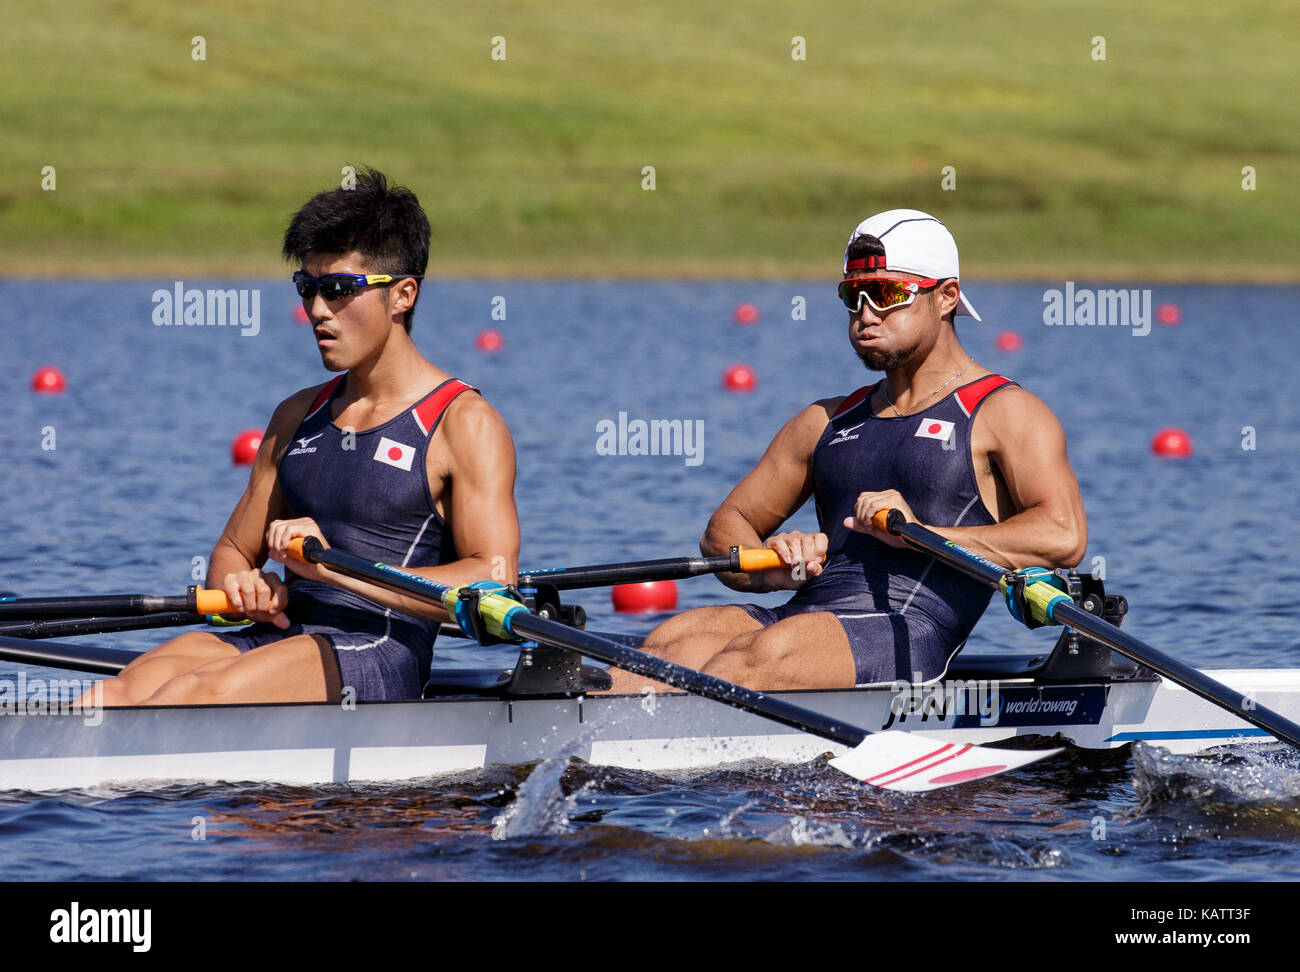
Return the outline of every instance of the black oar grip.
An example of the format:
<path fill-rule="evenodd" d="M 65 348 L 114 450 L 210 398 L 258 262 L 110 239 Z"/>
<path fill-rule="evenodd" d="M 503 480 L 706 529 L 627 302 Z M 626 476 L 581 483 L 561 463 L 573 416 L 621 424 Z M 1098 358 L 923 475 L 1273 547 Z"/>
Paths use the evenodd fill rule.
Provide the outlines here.
<path fill-rule="evenodd" d="M 907 522 L 904 514 L 899 510 L 891 508 L 887 510 L 881 510 L 872 516 L 872 523 L 879 529 L 894 535 L 900 535 L 901 527 Z"/>
<path fill-rule="evenodd" d="M 293 558 L 306 563 L 317 563 L 319 553 L 326 548 L 318 538 L 313 536 L 308 536 L 301 538 L 295 538 L 288 543 L 286 550 Z"/>

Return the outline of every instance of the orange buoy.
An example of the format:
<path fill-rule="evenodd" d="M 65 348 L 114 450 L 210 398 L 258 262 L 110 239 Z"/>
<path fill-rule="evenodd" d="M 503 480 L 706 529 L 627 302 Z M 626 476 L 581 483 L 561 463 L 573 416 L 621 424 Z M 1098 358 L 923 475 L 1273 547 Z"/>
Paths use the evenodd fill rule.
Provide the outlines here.
<path fill-rule="evenodd" d="M 232 460 L 235 465 L 249 465 L 253 463 L 263 438 L 263 432 L 259 429 L 246 429 L 237 436 L 232 443 L 231 448 Z"/>
<path fill-rule="evenodd" d="M 1180 309 L 1176 304 L 1170 303 L 1165 303 L 1158 306 L 1156 313 L 1157 322 L 1165 326 L 1175 326 L 1179 324 L 1181 320 L 1181 313 Z"/>
<path fill-rule="evenodd" d="M 300 303 L 294 306 L 292 313 L 292 318 L 296 323 L 306 325 L 309 321 L 309 317 L 303 305 Z"/>
<path fill-rule="evenodd" d="M 760 317 L 759 309 L 753 303 L 745 302 L 736 306 L 733 312 L 733 318 L 736 323 L 742 325 L 751 325 L 757 323 Z"/>
<path fill-rule="evenodd" d="M 1191 456 L 1193 452 L 1191 439 L 1184 430 L 1174 427 L 1166 427 L 1157 432 L 1152 441 L 1151 448 L 1155 455 L 1180 458 Z"/>
<path fill-rule="evenodd" d="M 611 590 L 611 598 L 615 611 L 622 613 L 635 613 L 662 612 L 674 610 L 678 602 L 678 594 L 676 582 L 672 579 L 615 585 Z"/>
<path fill-rule="evenodd" d="M 1004 330 L 998 334 L 995 343 L 995 347 L 1000 351 L 1013 353 L 1023 350 L 1023 339 L 1017 332 L 1010 330 Z"/>
<path fill-rule="evenodd" d="M 475 340 L 475 345 L 478 350 L 487 353 L 495 353 L 503 350 L 505 342 L 503 335 L 497 330 L 489 328 L 479 332 Z"/>
<path fill-rule="evenodd" d="M 751 392 L 755 390 L 757 383 L 757 376 L 753 369 L 745 364 L 735 364 L 726 369 L 723 376 L 723 384 L 726 389 L 735 392 Z"/>
<path fill-rule="evenodd" d="M 66 380 L 64 374 L 57 367 L 45 366 L 38 369 L 33 375 L 31 382 L 31 387 L 35 392 L 43 394 L 62 394 L 66 389 Z"/>

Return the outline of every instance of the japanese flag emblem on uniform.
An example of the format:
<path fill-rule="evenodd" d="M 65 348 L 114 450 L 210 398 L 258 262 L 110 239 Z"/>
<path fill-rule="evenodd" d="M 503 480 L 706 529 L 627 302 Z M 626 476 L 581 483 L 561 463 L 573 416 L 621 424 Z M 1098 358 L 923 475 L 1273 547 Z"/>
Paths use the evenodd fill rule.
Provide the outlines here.
<path fill-rule="evenodd" d="M 916 437 L 922 437 L 935 439 L 946 442 L 952 437 L 954 426 L 952 422 L 942 420 L 923 417 L 914 435 Z"/>
<path fill-rule="evenodd" d="M 373 459 L 408 472 L 411 470 L 415 451 L 414 447 L 408 446 L 394 441 L 386 437 L 382 437 L 374 454 Z"/>

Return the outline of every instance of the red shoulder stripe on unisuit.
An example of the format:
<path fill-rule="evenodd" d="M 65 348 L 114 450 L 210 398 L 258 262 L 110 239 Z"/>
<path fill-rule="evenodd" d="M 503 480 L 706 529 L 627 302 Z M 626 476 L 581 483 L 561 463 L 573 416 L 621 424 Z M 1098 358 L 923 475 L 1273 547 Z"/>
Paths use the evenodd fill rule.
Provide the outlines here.
<path fill-rule="evenodd" d="M 318 394 L 307 413 L 308 418 L 320 409 L 331 396 L 340 383 L 344 380 L 345 376 L 341 375 L 328 382 Z"/>
<path fill-rule="evenodd" d="M 840 406 L 832 416 L 833 419 L 855 407 L 871 395 L 880 382 L 878 382 L 872 385 L 865 386 L 852 393 L 844 399 Z"/>
<path fill-rule="evenodd" d="M 991 393 L 1004 385 L 1011 383 L 1010 379 L 999 375 L 993 374 L 980 379 L 961 389 L 957 393 L 957 399 L 967 417 L 971 416 L 980 402 Z"/>
<path fill-rule="evenodd" d="M 477 389 L 457 379 L 450 379 L 435 393 L 412 409 L 412 414 L 426 438 L 431 435 L 446 408 L 457 396 L 466 391 L 477 391 Z"/>

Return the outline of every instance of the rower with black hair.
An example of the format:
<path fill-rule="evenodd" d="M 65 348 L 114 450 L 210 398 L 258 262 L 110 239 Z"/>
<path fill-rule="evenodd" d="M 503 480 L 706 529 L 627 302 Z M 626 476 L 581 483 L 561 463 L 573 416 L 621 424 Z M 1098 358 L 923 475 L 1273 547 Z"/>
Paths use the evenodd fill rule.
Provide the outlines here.
<path fill-rule="evenodd" d="M 759 461 L 712 515 L 700 546 L 705 555 L 725 554 L 731 546 L 772 548 L 788 567 L 759 574 L 721 574 L 724 583 L 742 593 L 796 589 L 793 599 L 774 608 L 755 604 L 697 608 L 669 619 L 647 636 L 645 649 L 726 680 L 763 690 L 840 687 L 898 681 L 922 683 L 940 678 L 988 604 L 990 589 L 919 552 L 871 524 L 876 512 L 891 509 L 988 558 L 1012 566 L 1074 566 L 1086 548 L 1086 518 L 1061 425 L 1041 399 L 972 360 L 957 339 L 955 316 L 979 317 L 961 289 L 956 241 L 940 220 L 916 210 L 891 210 L 860 222 L 848 241 L 838 295 L 848 311 L 848 337 L 865 368 L 886 373 L 883 379 L 847 395 L 820 399 L 796 414 L 776 435 Z M 820 532 L 777 531 L 811 496 L 815 499 Z M 619 671 L 612 692 L 633 692 L 657 684 Z"/>
<path fill-rule="evenodd" d="M 258 623 L 230 633 L 187 632 L 152 650 L 103 683 L 105 705 L 366 700 L 420 697 L 429 672 L 437 626 L 448 617 L 442 607 L 288 557 L 287 546 L 294 538 L 311 536 L 452 586 L 485 579 L 514 583 L 520 538 L 514 495 L 515 458 L 512 438 L 501 416 L 476 391 L 421 356 L 409 335 L 428 260 L 431 229 L 416 195 L 365 169 L 353 185 L 317 194 L 295 214 L 284 236 L 283 256 L 299 265 L 292 278 L 309 318 L 323 366 L 338 377 L 293 394 L 274 410 L 248 484 L 211 556 L 207 586 L 224 590 L 234 608 Z M 289 582 L 262 568 L 269 558 L 288 564 Z"/>

